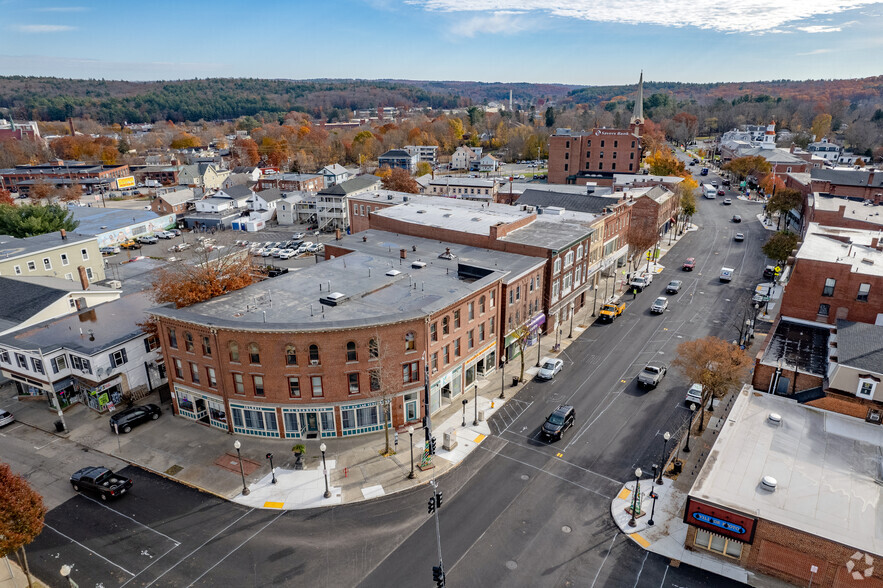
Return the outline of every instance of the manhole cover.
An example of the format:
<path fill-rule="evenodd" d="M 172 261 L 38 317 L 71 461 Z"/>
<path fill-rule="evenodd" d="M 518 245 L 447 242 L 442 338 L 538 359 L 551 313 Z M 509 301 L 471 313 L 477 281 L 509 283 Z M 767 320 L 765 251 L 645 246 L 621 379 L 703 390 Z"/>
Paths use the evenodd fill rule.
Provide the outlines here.
<path fill-rule="evenodd" d="M 517 567 L 517 563 L 511 560 L 506 562 L 506 567 L 511 570 L 515 570 Z"/>
<path fill-rule="evenodd" d="M 178 465 L 173 465 L 164 472 L 167 474 L 173 476 L 180 472 L 183 468 L 182 466 Z"/>
<path fill-rule="evenodd" d="M 570 533 L 572 532 L 572 528 L 569 526 L 566 525 L 562 527 L 562 531 L 565 533 Z"/>
<path fill-rule="evenodd" d="M 529 476 L 525 474 L 523 474 L 520 476 L 522 480 L 526 480 L 525 481 L 529 479 Z"/>

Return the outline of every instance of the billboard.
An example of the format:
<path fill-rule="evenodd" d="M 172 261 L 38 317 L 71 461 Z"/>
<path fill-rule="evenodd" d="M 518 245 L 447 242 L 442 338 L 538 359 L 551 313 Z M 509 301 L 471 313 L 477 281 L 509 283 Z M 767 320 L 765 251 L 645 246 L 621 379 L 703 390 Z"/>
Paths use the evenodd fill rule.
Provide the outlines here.
<path fill-rule="evenodd" d="M 684 523 L 701 528 L 710 532 L 746 543 L 751 544 L 753 540 L 756 523 L 756 519 L 743 514 L 727 510 L 717 506 L 713 506 L 696 500 L 692 497 L 688 497 L 685 509 Z"/>
<path fill-rule="evenodd" d="M 136 185 L 135 180 L 133 176 L 127 176 L 116 179 L 117 189 L 121 189 L 134 188 Z"/>

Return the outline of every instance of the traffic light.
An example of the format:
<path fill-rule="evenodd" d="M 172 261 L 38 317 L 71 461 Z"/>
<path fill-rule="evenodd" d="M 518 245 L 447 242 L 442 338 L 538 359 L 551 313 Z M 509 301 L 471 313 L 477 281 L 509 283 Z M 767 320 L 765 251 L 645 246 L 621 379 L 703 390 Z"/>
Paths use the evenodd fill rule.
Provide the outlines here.
<path fill-rule="evenodd" d="M 444 588 L 445 584 L 445 575 L 443 570 L 441 566 L 433 566 L 433 578 L 438 588 Z"/>
<path fill-rule="evenodd" d="M 442 498 L 443 496 L 441 492 L 436 492 L 435 495 L 435 501 L 436 507 L 440 509 L 440 508 L 442 504 Z"/>
<path fill-rule="evenodd" d="M 437 438 L 433 437 L 430 440 L 430 454 L 432 455 L 436 454 L 436 439 Z"/>
<path fill-rule="evenodd" d="M 428 514 L 433 514 L 435 511 L 436 505 L 435 500 L 435 496 L 429 498 L 428 503 Z"/>

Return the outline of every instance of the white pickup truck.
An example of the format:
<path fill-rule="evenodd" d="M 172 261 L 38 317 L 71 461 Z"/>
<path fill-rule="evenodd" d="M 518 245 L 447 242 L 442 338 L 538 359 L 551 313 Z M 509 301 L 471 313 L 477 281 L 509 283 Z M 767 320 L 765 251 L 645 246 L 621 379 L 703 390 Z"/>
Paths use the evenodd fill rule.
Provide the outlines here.
<path fill-rule="evenodd" d="M 631 288 L 635 288 L 639 291 L 641 291 L 652 283 L 653 278 L 653 274 L 646 272 L 642 272 L 634 275 L 630 280 L 629 285 Z"/>

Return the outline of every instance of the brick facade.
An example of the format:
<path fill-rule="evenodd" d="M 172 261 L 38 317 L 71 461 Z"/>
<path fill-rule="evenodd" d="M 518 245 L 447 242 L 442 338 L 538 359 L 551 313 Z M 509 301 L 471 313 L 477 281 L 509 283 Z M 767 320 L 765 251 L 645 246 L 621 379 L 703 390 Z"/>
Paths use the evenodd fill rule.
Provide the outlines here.
<path fill-rule="evenodd" d="M 594 129 L 590 132 L 571 135 L 554 135 L 550 137 L 549 150 L 549 167 L 548 180 L 550 184 L 558 184 L 575 183 L 577 174 L 597 172 L 628 173 L 635 173 L 640 169 L 642 148 L 639 127 L 634 126 L 629 129 Z"/>
<path fill-rule="evenodd" d="M 874 323 L 883 308 L 883 276 L 851 272 L 852 263 L 837 263 L 797 258 L 791 276 L 784 293 L 781 305 L 781 315 L 812 321 L 831 324 L 838 318 L 857 322 Z M 860 284 L 870 284 L 870 289 L 866 300 L 857 300 Z M 836 280 L 831 296 L 826 295 L 826 282 L 828 278 Z M 826 309 L 820 305 L 828 305 Z"/>

